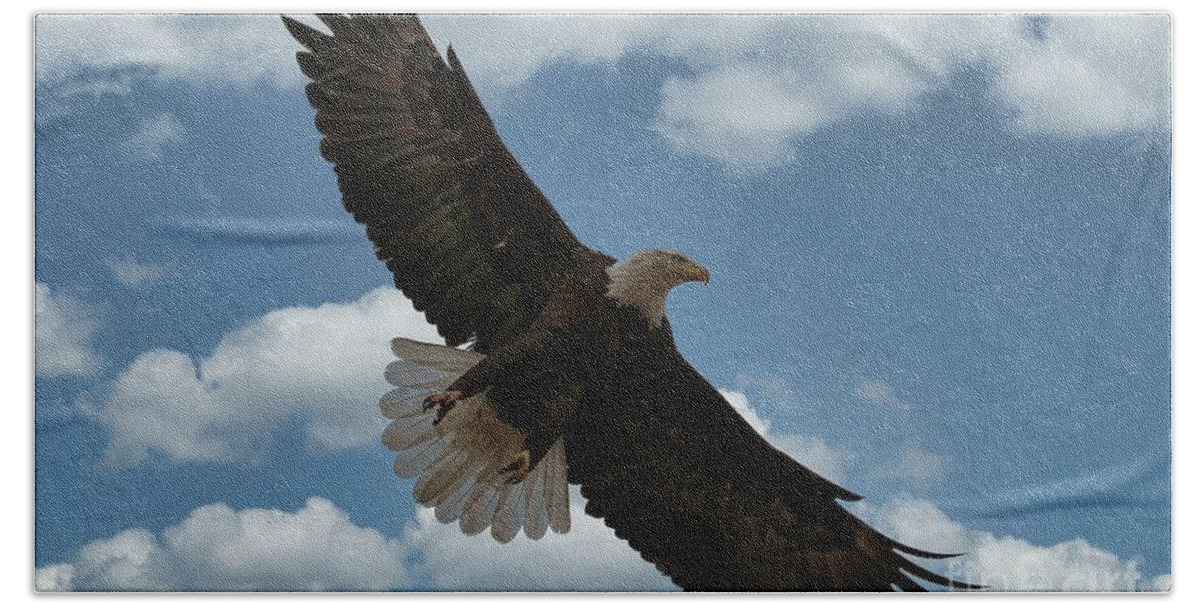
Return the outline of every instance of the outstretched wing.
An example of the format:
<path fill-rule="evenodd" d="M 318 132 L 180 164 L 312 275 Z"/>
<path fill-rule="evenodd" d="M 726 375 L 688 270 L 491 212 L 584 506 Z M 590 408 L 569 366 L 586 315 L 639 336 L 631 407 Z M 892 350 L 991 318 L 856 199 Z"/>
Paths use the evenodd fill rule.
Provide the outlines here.
<path fill-rule="evenodd" d="M 686 590 L 777 590 L 858 591 L 924 590 L 917 580 L 961 588 L 970 587 L 924 569 L 905 556 L 950 557 L 909 548 L 882 535 L 844 509 L 836 500 L 856 500 L 860 497 L 815 474 L 766 442 L 670 344 L 646 349 L 637 365 L 644 370 L 634 382 L 582 405 L 567 441 L 569 482 L 581 484 L 587 513 L 601 518 L 646 559 Z"/>
<path fill-rule="evenodd" d="M 508 342 L 538 315 L 551 291 L 574 266 L 578 255 L 590 255 L 506 148 L 451 48 L 446 63 L 414 15 L 321 15 L 332 36 L 285 17 L 290 33 L 309 50 L 297 54 L 301 69 L 312 81 L 305 91 L 316 111 L 316 126 L 324 136 L 320 152 L 334 165 L 345 206 L 365 228 L 378 256 L 393 273 L 397 285 L 452 346 L 475 339 L 475 350 L 486 353 Z"/>

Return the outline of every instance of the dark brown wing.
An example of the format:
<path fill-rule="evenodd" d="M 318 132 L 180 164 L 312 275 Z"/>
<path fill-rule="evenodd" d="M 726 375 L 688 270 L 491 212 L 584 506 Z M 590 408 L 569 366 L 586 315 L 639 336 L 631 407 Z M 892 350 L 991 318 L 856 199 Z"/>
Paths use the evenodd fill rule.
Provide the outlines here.
<path fill-rule="evenodd" d="M 317 111 L 316 125 L 324 137 L 320 152 L 334 165 L 346 208 L 365 226 L 376 253 L 393 273 L 397 285 L 452 346 L 475 339 L 475 350 L 486 353 L 510 341 L 538 315 L 553 288 L 575 267 L 576 256 L 592 254 L 577 239 L 506 148 L 451 49 L 446 63 L 414 15 L 321 16 L 332 36 L 285 17 L 286 28 L 309 51 L 297 53 L 301 69 L 313 81 L 306 87 L 308 98 Z"/>
<path fill-rule="evenodd" d="M 613 384 L 610 393 L 584 403 L 567 437 L 569 482 L 581 484 L 587 513 L 601 518 L 644 557 L 686 590 L 782 590 L 857 591 L 924 590 L 917 580 L 961 588 L 968 587 L 922 568 L 905 556 L 948 557 L 907 547 L 882 535 L 845 510 L 836 500 L 856 500 L 860 497 L 815 474 L 766 442 L 736 412 L 713 387 L 682 358 L 670 343 L 639 353 L 631 389 L 624 379 Z"/>

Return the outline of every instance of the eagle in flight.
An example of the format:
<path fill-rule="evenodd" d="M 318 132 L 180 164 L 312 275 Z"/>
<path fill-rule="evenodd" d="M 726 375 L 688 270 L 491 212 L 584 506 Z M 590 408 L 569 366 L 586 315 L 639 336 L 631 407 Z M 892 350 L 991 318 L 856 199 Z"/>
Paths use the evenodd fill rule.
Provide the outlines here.
<path fill-rule="evenodd" d="M 319 151 L 334 167 L 345 206 L 361 224 L 397 285 L 447 341 L 443 346 L 396 338 L 391 345 L 397 357 L 384 374 L 396 388 L 381 398 L 382 414 L 390 420 L 382 440 L 396 455 L 396 473 L 417 478 L 413 496 L 446 523 L 456 521 L 466 535 L 489 529 L 496 540 L 506 543 L 522 531 L 531 539 L 570 530 L 568 484 L 579 484 L 589 515 L 598 517 L 675 583 L 688 590 L 920 591 L 924 581 L 947 587 L 972 587 L 927 570 L 910 559 L 951 557 L 903 545 L 874 530 L 838 503 L 861 498 L 810 470 L 764 440 L 678 352 L 664 309 L 668 291 L 682 283 L 709 280 L 709 271 L 680 253 L 653 248 L 620 261 L 582 245 L 503 143 L 451 47 L 445 60 L 414 15 L 321 15 L 329 34 L 284 16 L 287 29 L 307 50 L 297 54 L 322 140 Z"/>

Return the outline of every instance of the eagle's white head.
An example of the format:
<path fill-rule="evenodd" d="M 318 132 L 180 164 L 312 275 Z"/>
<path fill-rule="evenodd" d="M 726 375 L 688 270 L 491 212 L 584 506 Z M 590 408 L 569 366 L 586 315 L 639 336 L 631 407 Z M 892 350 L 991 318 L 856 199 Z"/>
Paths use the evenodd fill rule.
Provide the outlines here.
<path fill-rule="evenodd" d="M 665 311 L 665 298 L 671 289 L 686 282 L 695 281 L 709 282 L 709 271 L 681 253 L 660 249 L 651 249 L 638 252 L 627 259 L 616 263 L 606 269 L 610 281 L 606 295 L 622 305 L 635 307 L 643 313 L 651 327 L 660 327 Z"/>

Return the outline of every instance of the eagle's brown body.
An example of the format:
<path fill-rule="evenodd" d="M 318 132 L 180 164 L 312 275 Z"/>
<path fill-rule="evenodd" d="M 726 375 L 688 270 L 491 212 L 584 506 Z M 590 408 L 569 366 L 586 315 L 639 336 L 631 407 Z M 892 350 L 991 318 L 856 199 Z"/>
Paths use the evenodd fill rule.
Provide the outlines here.
<path fill-rule="evenodd" d="M 298 54 L 323 140 L 320 151 L 334 165 L 346 207 L 361 224 L 403 291 L 453 347 L 471 343 L 471 353 L 397 340 L 393 347 L 404 360 L 446 374 L 430 380 L 395 363 L 387 375 L 398 388 L 383 399 L 383 413 L 394 420 L 383 439 L 397 454 L 397 473 L 419 477 L 413 493 L 444 521 L 459 521 L 464 532 L 477 533 L 490 526 L 496 539 L 507 541 L 523 528 L 531 538 L 567 529 L 566 482 L 580 485 L 588 514 L 598 517 L 677 584 L 692 590 L 921 590 L 920 579 L 943 585 L 959 585 L 914 563 L 908 556 L 946 557 L 897 544 L 862 522 L 837 503 L 860 498 L 814 473 L 765 441 L 679 353 L 661 307 L 668 290 L 684 281 L 707 280 L 707 272 L 677 254 L 654 250 L 620 262 L 581 245 L 503 144 L 451 49 L 445 62 L 414 16 L 321 16 L 331 35 L 285 18 L 288 29 L 309 50 Z M 434 418 L 413 398 L 432 394 L 446 409 Z M 516 476 L 506 462 L 523 451 L 525 469 Z"/>

